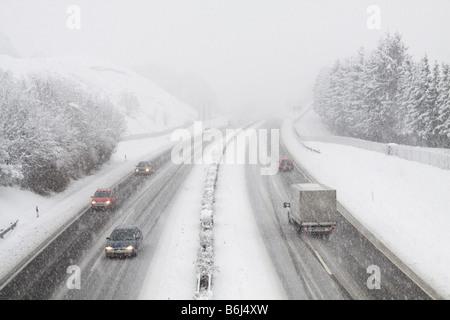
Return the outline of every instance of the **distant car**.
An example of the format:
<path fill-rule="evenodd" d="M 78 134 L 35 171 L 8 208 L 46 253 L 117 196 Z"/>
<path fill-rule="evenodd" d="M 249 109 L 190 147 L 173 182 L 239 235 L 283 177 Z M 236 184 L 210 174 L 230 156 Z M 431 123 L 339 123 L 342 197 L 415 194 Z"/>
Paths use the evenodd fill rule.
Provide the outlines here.
<path fill-rule="evenodd" d="M 116 191 L 113 189 L 98 189 L 92 197 L 91 202 L 91 211 L 102 210 L 110 210 L 115 209 L 115 208 L 117 204 L 117 198 Z"/>
<path fill-rule="evenodd" d="M 147 175 L 151 174 L 153 170 L 152 169 L 151 163 L 148 161 L 141 161 L 136 165 L 135 174 L 138 175 Z"/>
<path fill-rule="evenodd" d="M 279 170 L 282 171 L 289 171 L 293 169 L 294 168 L 294 164 L 292 160 L 288 158 L 282 158 L 279 164 Z"/>
<path fill-rule="evenodd" d="M 108 258 L 116 256 L 120 257 L 123 256 L 128 257 L 132 257 L 137 256 L 138 251 L 140 250 L 143 238 L 141 231 L 135 226 L 122 225 L 115 228 L 109 237 L 106 238 L 107 240 L 105 247 L 105 256 Z"/>

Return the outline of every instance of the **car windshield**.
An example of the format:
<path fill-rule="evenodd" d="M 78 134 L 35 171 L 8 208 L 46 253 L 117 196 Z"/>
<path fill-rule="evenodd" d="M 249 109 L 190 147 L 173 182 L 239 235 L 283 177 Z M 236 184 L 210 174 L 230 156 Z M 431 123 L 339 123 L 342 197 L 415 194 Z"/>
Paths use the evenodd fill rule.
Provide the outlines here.
<path fill-rule="evenodd" d="M 137 166 L 138 167 L 143 167 L 148 166 L 148 163 L 146 162 L 139 162 Z"/>
<path fill-rule="evenodd" d="M 290 160 L 282 160 L 282 164 L 285 165 L 290 164 Z"/>
<path fill-rule="evenodd" d="M 120 229 L 118 230 L 114 230 L 111 235 L 110 238 L 110 240 L 118 241 L 131 240 L 135 240 L 136 236 L 136 233 L 134 229 Z"/>
<path fill-rule="evenodd" d="M 110 191 L 97 191 L 94 195 L 94 197 L 101 198 L 106 197 L 110 197 L 111 193 Z"/>

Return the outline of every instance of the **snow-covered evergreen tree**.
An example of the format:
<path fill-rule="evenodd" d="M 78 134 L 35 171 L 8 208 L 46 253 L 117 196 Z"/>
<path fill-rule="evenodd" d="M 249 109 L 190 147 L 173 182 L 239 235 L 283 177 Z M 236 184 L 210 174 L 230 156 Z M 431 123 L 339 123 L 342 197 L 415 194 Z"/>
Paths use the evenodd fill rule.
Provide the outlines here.
<path fill-rule="evenodd" d="M 441 69 L 442 69 L 438 87 L 438 95 L 436 105 L 438 116 L 438 123 L 439 123 L 436 127 L 434 132 L 437 136 L 439 146 L 444 147 L 450 148 L 450 65 L 443 63 Z"/>
<path fill-rule="evenodd" d="M 405 115 L 405 131 L 409 136 L 412 144 L 417 145 L 421 144 L 426 134 L 426 124 L 424 115 L 426 111 L 427 100 L 427 91 L 429 90 L 431 75 L 427 55 L 415 66 L 414 70 L 413 81 L 411 84 L 411 90 L 408 102 L 408 109 Z"/>
<path fill-rule="evenodd" d="M 444 64 L 441 69 L 436 62 L 431 71 L 427 55 L 416 64 L 408 54 L 399 34 L 392 35 L 387 34 L 378 43 L 377 47 L 367 55 L 362 49 L 357 56 L 341 61 L 337 61 L 331 68 L 322 70 L 316 80 L 314 91 L 314 108 L 331 130 L 338 135 L 349 136 L 382 142 L 396 142 L 430 146 L 448 146 L 450 133 L 449 106 L 450 101 L 449 66 Z"/>
<path fill-rule="evenodd" d="M 401 70 L 406 54 L 406 48 L 398 34 L 392 36 L 388 34 L 380 40 L 377 47 L 368 58 L 365 64 L 364 77 L 365 106 L 367 110 L 367 119 L 370 123 L 370 131 L 367 138 L 374 141 L 386 142 L 390 142 L 395 136 L 393 129 L 395 125 L 395 109 L 397 106 L 395 100 L 398 94 L 398 87 Z"/>
<path fill-rule="evenodd" d="M 414 70 L 415 66 L 411 56 L 407 55 L 404 61 L 400 72 L 399 79 L 397 95 L 395 99 L 396 103 L 395 116 L 395 123 L 394 130 L 396 134 L 397 140 L 395 141 L 402 143 L 408 143 L 408 133 L 406 127 L 406 121 L 405 116 L 409 109 L 414 74 Z"/>
<path fill-rule="evenodd" d="M 434 65 L 433 70 L 428 79 L 427 78 L 428 84 L 426 94 L 424 112 L 421 116 L 423 122 L 425 126 L 425 130 L 422 135 L 422 138 L 427 141 L 427 145 L 432 147 L 437 146 L 437 136 L 435 133 L 436 129 L 440 124 L 438 110 L 437 105 L 439 81 L 440 77 L 440 73 L 439 64 L 436 62 Z"/>
<path fill-rule="evenodd" d="M 14 79 L 11 75 L 0 70 L 0 185 L 18 184 L 22 187 L 43 194 L 61 191 L 67 186 L 71 179 L 76 179 L 94 170 L 110 158 L 125 128 L 122 116 L 107 99 L 90 94 L 66 79 L 51 76 L 33 75 L 20 80 Z"/>

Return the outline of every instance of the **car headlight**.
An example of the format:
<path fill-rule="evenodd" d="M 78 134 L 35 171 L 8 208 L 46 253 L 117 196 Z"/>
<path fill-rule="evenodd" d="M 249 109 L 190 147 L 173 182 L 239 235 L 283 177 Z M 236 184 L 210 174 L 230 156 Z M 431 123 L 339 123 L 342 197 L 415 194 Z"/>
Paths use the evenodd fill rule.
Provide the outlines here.
<path fill-rule="evenodd" d="M 109 199 L 107 202 L 106 200 L 106 204 L 110 204 L 111 201 Z"/>
<path fill-rule="evenodd" d="M 95 204 L 96 204 L 96 201 L 93 201 L 90 203 Z"/>
<path fill-rule="evenodd" d="M 150 168 L 146 168 L 146 172 L 149 172 L 150 170 Z"/>
<path fill-rule="evenodd" d="M 111 246 L 107 246 L 106 245 L 105 250 L 109 251 L 113 249 Z"/>
<path fill-rule="evenodd" d="M 126 247 L 126 250 L 132 250 L 135 248 L 131 245 L 130 245 Z"/>
<path fill-rule="evenodd" d="M 135 172 L 138 172 L 139 170 L 140 169 L 135 169 Z"/>

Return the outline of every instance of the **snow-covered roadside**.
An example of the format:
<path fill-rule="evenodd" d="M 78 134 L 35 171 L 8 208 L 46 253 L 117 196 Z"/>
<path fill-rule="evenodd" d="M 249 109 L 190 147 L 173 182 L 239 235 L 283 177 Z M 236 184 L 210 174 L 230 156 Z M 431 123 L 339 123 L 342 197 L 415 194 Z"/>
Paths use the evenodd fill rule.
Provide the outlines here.
<path fill-rule="evenodd" d="M 143 159 L 148 159 L 171 147 L 170 135 L 164 135 L 159 137 L 133 141 L 126 141 L 119 143 L 117 150 L 113 155 L 108 163 L 94 174 L 72 182 L 64 192 L 47 197 L 37 195 L 29 191 L 11 187 L 0 187 L 0 228 L 6 228 L 12 222 L 18 219 L 17 227 L 5 235 L 0 241 L 0 278 L 5 277 L 19 263 L 26 257 L 34 253 L 36 249 L 56 231 L 74 218 L 80 211 L 89 206 L 90 198 L 97 188 L 111 186 L 132 172 L 137 162 Z M 39 218 L 35 212 L 38 205 Z"/>
<path fill-rule="evenodd" d="M 248 192 L 245 179 L 244 165 L 236 164 L 222 164 L 220 170 L 217 184 L 214 221 L 215 225 L 215 262 L 219 270 L 214 277 L 214 282 L 213 286 L 215 299 L 222 300 L 238 300 L 242 299 L 255 300 L 283 300 L 287 298 L 274 266 L 269 256 L 254 217 L 248 197 Z"/>
<path fill-rule="evenodd" d="M 72 182 L 64 192 L 45 197 L 38 195 L 26 190 L 21 190 L 17 187 L 0 187 L 0 229 L 5 229 L 13 222 L 18 220 L 17 227 L 5 234 L 4 238 L 0 240 L 0 280 L 8 274 L 25 258 L 35 253 L 37 248 L 59 229 L 74 219 L 79 212 L 89 206 L 91 197 L 96 189 L 113 185 L 132 172 L 137 162 L 151 158 L 172 147 L 177 141 L 171 141 L 172 132 L 164 131 L 168 133 L 158 136 L 149 138 L 123 141 L 118 144 L 116 152 L 112 156 L 109 162 L 93 174 Z M 216 117 L 209 122 L 215 127 L 225 126 L 226 119 L 222 117 Z M 192 135 L 195 129 L 191 126 L 187 128 Z M 38 205 L 39 218 L 35 212 Z"/>
<path fill-rule="evenodd" d="M 192 300 L 196 289 L 196 274 L 195 263 L 197 255 L 200 225 L 199 214 L 201 207 L 201 200 L 204 187 L 204 180 L 208 165 L 194 165 L 186 180 L 181 185 L 171 204 L 166 209 L 168 216 L 165 226 L 144 279 L 139 298 L 141 300 Z"/>
<path fill-rule="evenodd" d="M 211 246 L 212 254 L 206 257 L 213 259 L 211 266 L 206 262 L 206 273 L 213 274 L 213 280 L 212 291 L 204 293 L 200 292 L 196 295 L 196 299 L 217 299 L 221 300 L 232 299 L 287 299 L 270 258 L 256 223 L 250 204 L 247 191 L 243 165 L 237 164 L 228 164 L 220 159 L 227 159 L 227 151 L 236 152 L 225 148 L 214 160 L 207 173 L 201 218 L 202 225 L 207 224 L 201 231 L 200 238 L 201 246 L 206 243 L 206 249 Z M 213 206 L 212 214 L 214 219 L 213 227 L 209 229 L 208 213 L 204 219 L 206 213 Z M 236 132 L 237 136 L 227 136 L 226 146 L 240 134 L 245 134 L 245 130 Z M 203 250 L 200 250 L 199 259 L 203 258 Z M 210 192 L 214 192 L 213 197 L 208 196 Z M 222 151 L 222 147 L 218 146 L 217 151 Z M 205 270 L 205 266 L 201 266 L 200 271 Z M 234 147 L 233 143 L 230 147 Z M 220 161 L 220 165 L 216 164 Z"/>
<path fill-rule="evenodd" d="M 320 151 L 320 153 L 313 152 L 301 146 L 292 133 L 292 120 L 285 119 L 282 130 L 282 139 L 292 156 L 320 182 L 337 189 L 338 200 L 372 233 L 406 264 L 445 298 L 450 298 L 450 277 L 447 272 L 450 265 L 450 254 L 444 247 L 450 240 L 449 230 L 450 226 L 450 198 L 447 193 L 450 188 L 450 171 L 375 152 L 342 145 L 316 142 L 307 142 L 308 146 Z M 316 120 L 305 117 L 299 125 L 309 126 Z"/>

